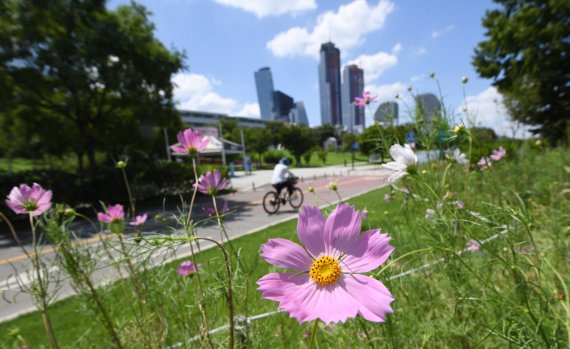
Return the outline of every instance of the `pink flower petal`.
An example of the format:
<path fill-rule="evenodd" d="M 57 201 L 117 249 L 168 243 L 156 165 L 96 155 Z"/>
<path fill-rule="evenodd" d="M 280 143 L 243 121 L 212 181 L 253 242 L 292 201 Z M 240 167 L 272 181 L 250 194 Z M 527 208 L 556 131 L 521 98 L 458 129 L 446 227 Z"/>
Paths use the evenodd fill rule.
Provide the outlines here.
<path fill-rule="evenodd" d="M 21 204 L 14 200 L 7 200 L 5 201 L 9 208 L 13 210 L 16 214 L 25 214 L 27 213 L 23 208 Z"/>
<path fill-rule="evenodd" d="M 304 271 L 308 271 L 312 263 L 312 260 L 304 249 L 296 243 L 285 239 L 276 238 L 268 241 L 268 242 L 261 246 L 261 256 L 269 263 L 286 269 Z"/>
<path fill-rule="evenodd" d="M 339 282 L 325 286 L 320 286 L 313 282 L 307 274 L 298 275 L 292 274 L 271 273 L 265 276 L 257 282 L 263 298 L 279 302 L 279 308 L 284 310 L 290 314 L 290 316 L 297 319 L 299 323 L 320 319 L 326 324 L 333 322 L 343 322 L 348 318 L 355 317 L 358 311 L 358 307 L 359 303 L 355 301 L 347 291 L 342 280 Z"/>
<path fill-rule="evenodd" d="M 386 234 L 380 234 L 380 230 L 372 230 L 366 232 L 356 240 L 356 241 L 347 252 L 347 255 L 342 259 L 341 264 L 343 271 L 346 272 L 366 273 L 377 268 L 386 261 L 395 248 L 388 244 L 391 238 Z"/>
<path fill-rule="evenodd" d="M 52 196 L 53 194 L 51 190 L 48 190 L 43 192 L 39 195 L 37 203 L 41 206 L 42 205 L 49 204 L 51 207 L 51 202 Z"/>
<path fill-rule="evenodd" d="M 178 132 L 177 134 L 177 138 L 178 142 L 182 145 L 185 145 L 186 143 L 185 135 L 184 132 Z"/>
<path fill-rule="evenodd" d="M 187 149 L 185 148 L 173 145 L 170 148 L 173 152 L 178 153 L 184 154 L 188 153 Z"/>
<path fill-rule="evenodd" d="M 332 257 L 338 257 L 343 253 L 347 252 L 355 242 L 361 230 L 361 218 L 359 212 L 357 211 L 351 206 L 347 204 L 339 204 L 326 220 L 324 227 L 324 241 L 326 254 Z"/>
<path fill-rule="evenodd" d="M 386 313 L 393 313 L 390 303 L 394 301 L 394 298 L 386 287 L 379 281 L 368 276 L 356 274 L 352 275 L 344 275 L 340 275 L 344 280 L 347 292 L 354 298 L 355 302 L 359 302 L 358 309 L 359 314 L 368 321 L 377 322 L 384 322 Z"/>
<path fill-rule="evenodd" d="M 325 222 L 325 220 L 321 212 L 317 207 L 305 206 L 299 214 L 297 229 L 300 241 L 313 257 L 317 257 L 325 251 L 323 234 Z"/>
<path fill-rule="evenodd" d="M 111 221 L 111 217 L 103 213 L 99 212 L 97 215 L 99 221 L 106 223 L 110 223 Z"/>

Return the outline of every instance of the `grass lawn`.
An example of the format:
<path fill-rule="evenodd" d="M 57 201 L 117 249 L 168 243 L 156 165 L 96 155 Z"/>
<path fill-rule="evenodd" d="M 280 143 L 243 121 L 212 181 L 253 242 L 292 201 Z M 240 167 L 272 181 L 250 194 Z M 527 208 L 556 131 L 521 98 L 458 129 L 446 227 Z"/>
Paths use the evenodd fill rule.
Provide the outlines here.
<path fill-rule="evenodd" d="M 386 323 L 373 323 L 351 318 L 344 324 L 318 327 L 317 336 L 318 348 L 471 348 L 568 347 L 570 320 L 568 266 L 570 262 L 570 184 L 569 153 L 561 149 L 544 152 L 523 148 L 483 173 L 473 171 L 467 174 L 460 166 L 437 163 L 421 167 L 413 178 L 406 178 L 397 184 L 402 190 L 383 188 L 350 200 L 358 209 L 368 209 L 368 219 L 363 222 L 363 230 L 378 228 L 392 237 L 391 243 L 396 249 L 390 261 L 371 273 L 385 284 L 397 300 L 393 304 L 394 314 L 388 315 Z M 143 306 L 149 310 L 140 321 L 158 336 L 164 348 L 198 334 L 201 321 L 196 300 L 199 293 L 197 278 L 182 278 L 176 274 L 177 263 L 172 263 L 140 275 L 147 301 Z M 271 238 L 280 237 L 298 242 L 295 219 L 233 241 L 233 245 L 239 252 L 243 269 L 232 259 L 236 314 L 248 316 L 276 310 L 277 303 L 259 298 L 255 283 L 264 274 L 279 270 L 259 258 L 259 246 Z M 89 304 L 78 296 L 55 304 L 51 309 L 56 334 L 63 348 L 106 348 L 112 345 Z M 284 313 L 254 321 L 249 328 L 246 341 L 253 348 L 284 348 L 307 347 L 308 341 L 304 335 L 312 324 L 299 324 Z M 104 301 L 110 311 L 124 343 L 130 348 L 146 347 L 133 318 L 137 305 L 128 279 L 101 289 Z M 211 328 L 225 324 L 227 315 L 224 293 L 220 280 L 225 280 L 223 265 L 218 249 L 210 249 L 196 257 L 203 267 L 200 275 L 206 291 L 204 298 Z M 35 348 L 46 342 L 39 314 L 30 314 L 0 325 L 0 342 L 10 348 L 16 344 L 13 333 L 18 333 Z M 440 258 L 441 263 L 395 279 L 389 278 Z M 227 331 L 222 331 L 212 337 L 219 346 L 227 341 Z M 480 244 L 479 251 L 457 252 L 467 247 L 471 239 Z M 499 233 L 504 234 L 489 242 L 484 239 Z M 200 342 L 195 342 L 184 347 L 200 347 Z M 389 203 L 383 200 L 384 194 L 390 194 Z M 426 215 L 426 209 L 434 210 L 434 215 Z"/>
<path fill-rule="evenodd" d="M 77 161 L 77 157 L 74 155 L 67 155 L 61 158 L 55 158 L 55 157 L 40 159 L 12 158 L 14 159 L 0 158 L 0 172 L 10 172 L 15 173 L 24 171 L 46 169 L 56 169 L 70 171 L 74 171 L 78 168 Z M 100 153 L 96 154 L 98 164 L 105 160 L 104 154 Z M 85 160 L 85 164 L 87 164 L 87 160 Z"/>

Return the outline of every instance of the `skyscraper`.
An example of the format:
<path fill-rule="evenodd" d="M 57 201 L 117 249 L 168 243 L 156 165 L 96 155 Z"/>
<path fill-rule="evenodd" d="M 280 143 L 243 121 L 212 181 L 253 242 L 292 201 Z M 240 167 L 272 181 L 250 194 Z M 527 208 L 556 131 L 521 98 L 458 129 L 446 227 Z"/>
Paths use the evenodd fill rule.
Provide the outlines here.
<path fill-rule="evenodd" d="M 283 121 L 288 123 L 292 121 L 289 118 L 289 113 L 295 106 L 293 98 L 282 92 L 278 90 L 274 92 L 273 99 L 273 120 L 278 120 Z"/>
<path fill-rule="evenodd" d="M 354 104 L 354 98 L 362 95 L 364 87 L 364 72 L 356 65 L 349 65 L 343 68 L 342 95 L 342 123 L 347 131 L 353 133 L 357 130 L 361 133 L 364 129 L 365 123 L 365 108 Z"/>
<path fill-rule="evenodd" d="M 423 93 L 425 94 L 420 94 L 415 97 L 416 103 L 416 112 L 418 116 L 422 117 L 427 124 L 431 124 L 432 120 L 440 115 L 441 111 L 441 105 L 440 101 L 437 96 L 431 93 Z"/>
<path fill-rule="evenodd" d="M 340 52 L 331 41 L 321 45 L 320 54 L 319 77 L 321 116 L 321 124 L 342 125 L 341 96 L 340 60 Z"/>
<path fill-rule="evenodd" d="M 264 120 L 273 120 L 274 96 L 274 89 L 272 76 L 271 71 L 269 67 L 265 67 L 260 69 L 254 73 L 255 78 L 258 101 L 260 108 L 261 118 Z"/>
<path fill-rule="evenodd" d="M 309 125 L 305 107 L 303 101 L 298 101 L 300 102 L 295 102 L 295 106 L 290 112 L 289 116 L 289 120 L 292 124 Z"/>

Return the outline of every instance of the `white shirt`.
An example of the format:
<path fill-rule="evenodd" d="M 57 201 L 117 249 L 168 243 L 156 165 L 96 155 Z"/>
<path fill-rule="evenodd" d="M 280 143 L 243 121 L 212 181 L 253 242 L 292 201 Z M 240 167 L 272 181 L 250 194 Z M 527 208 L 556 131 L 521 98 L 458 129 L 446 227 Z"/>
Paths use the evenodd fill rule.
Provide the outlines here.
<path fill-rule="evenodd" d="M 271 184 L 277 184 L 285 182 L 287 174 L 290 173 L 288 168 L 289 167 L 283 164 L 277 164 L 274 169 L 273 175 L 272 179 Z"/>

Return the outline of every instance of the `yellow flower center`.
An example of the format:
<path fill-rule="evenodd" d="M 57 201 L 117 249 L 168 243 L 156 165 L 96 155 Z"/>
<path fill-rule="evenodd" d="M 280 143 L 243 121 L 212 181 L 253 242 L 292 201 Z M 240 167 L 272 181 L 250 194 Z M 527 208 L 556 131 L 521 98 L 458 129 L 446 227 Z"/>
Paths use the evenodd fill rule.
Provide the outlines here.
<path fill-rule="evenodd" d="M 332 283 L 336 281 L 340 275 L 341 271 L 339 263 L 337 259 L 327 256 L 322 256 L 315 260 L 312 264 L 309 273 L 310 277 L 321 286 L 325 286 Z"/>

